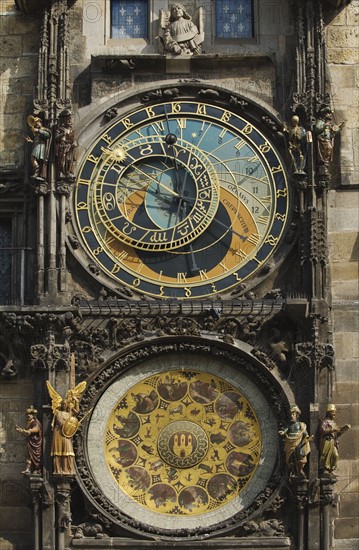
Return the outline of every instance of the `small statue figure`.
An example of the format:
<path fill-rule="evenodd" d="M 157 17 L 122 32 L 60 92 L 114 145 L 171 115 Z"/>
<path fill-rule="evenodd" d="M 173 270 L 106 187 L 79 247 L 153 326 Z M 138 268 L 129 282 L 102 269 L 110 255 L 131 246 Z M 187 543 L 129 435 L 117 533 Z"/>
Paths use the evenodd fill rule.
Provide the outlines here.
<path fill-rule="evenodd" d="M 161 10 L 160 15 L 161 36 L 165 52 L 171 53 L 177 55 L 185 54 L 190 55 L 196 55 L 201 53 L 201 45 L 204 40 L 204 34 L 202 30 L 203 26 L 203 8 L 199 8 L 198 13 L 199 17 L 198 26 L 192 21 L 192 17 L 188 13 L 183 5 L 179 3 L 171 4 L 169 13 Z"/>
<path fill-rule="evenodd" d="M 336 411 L 336 406 L 333 404 L 328 404 L 326 410 L 326 417 L 319 422 L 317 433 L 317 440 L 319 452 L 319 470 L 320 474 L 326 477 L 330 477 L 334 476 L 333 471 L 336 469 L 339 456 L 338 449 L 338 439 L 340 436 L 351 428 L 350 424 L 346 424 L 339 428 L 335 421 Z"/>
<path fill-rule="evenodd" d="M 299 125 L 299 118 L 296 114 L 291 118 L 292 126 L 288 131 L 289 141 L 289 153 L 291 157 L 294 171 L 294 175 L 301 175 L 305 174 L 304 170 L 306 162 L 307 151 L 306 140 L 306 136 L 307 134 L 305 129 Z"/>
<path fill-rule="evenodd" d="M 5 379 L 8 380 L 17 376 L 17 372 L 16 368 L 12 359 L 9 359 L 5 365 L 1 368 L 1 363 L 0 366 L 0 377 Z"/>
<path fill-rule="evenodd" d="M 317 137 L 317 146 L 319 162 L 319 173 L 325 175 L 329 175 L 329 168 L 333 158 L 334 138 L 341 130 L 345 122 L 343 122 L 339 125 L 333 124 L 332 117 L 332 110 L 326 106 L 320 109 L 315 124 L 314 130 Z"/>
<path fill-rule="evenodd" d="M 58 179 L 66 179 L 73 181 L 75 177 L 73 173 L 74 153 L 77 143 L 72 126 L 72 119 L 70 111 L 66 110 L 60 114 L 60 123 L 56 130 L 55 134 L 56 156 L 56 161 L 58 172 Z"/>
<path fill-rule="evenodd" d="M 33 172 L 31 177 L 34 179 L 38 179 L 43 181 L 46 180 L 46 167 L 49 154 L 51 131 L 44 127 L 40 118 L 31 115 L 26 119 L 32 131 L 34 137 L 25 136 L 26 141 L 33 144 L 31 152 L 31 163 Z"/>
<path fill-rule="evenodd" d="M 28 458 L 26 462 L 26 469 L 21 473 L 26 475 L 35 474 L 41 474 L 42 444 L 42 426 L 40 422 L 37 418 L 37 410 L 32 406 L 26 410 L 26 427 L 22 428 L 18 426 L 15 427 L 16 431 L 27 437 Z"/>
<path fill-rule="evenodd" d="M 51 385 L 47 380 L 47 388 L 52 401 L 53 421 L 52 420 L 53 435 L 51 449 L 51 455 L 53 458 L 53 473 L 63 475 L 75 475 L 75 456 L 73 448 L 72 438 L 78 428 L 79 422 L 76 417 L 79 411 L 79 400 L 86 387 L 86 382 L 81 382 L 74 388 L 68 391 L 65 399 L 62 398 Z"/>
<path fill-rule="evenodd" d="M 300 409 L 295 405 L 290 408 L 290 421 L 287 427 L 283 430 L 279 431 L 279 435 L 284 439 L 284 450 L 286 463 L 289 468 L 291 475 L 299 477 L 305 478 L 305 474 L 303 469 L 307 461 L 307 456 L 310 452 L 310 445 L 309 441 L 313 438 L 308 435 L 306 424 L 298 420 L 301 413 Z"/>

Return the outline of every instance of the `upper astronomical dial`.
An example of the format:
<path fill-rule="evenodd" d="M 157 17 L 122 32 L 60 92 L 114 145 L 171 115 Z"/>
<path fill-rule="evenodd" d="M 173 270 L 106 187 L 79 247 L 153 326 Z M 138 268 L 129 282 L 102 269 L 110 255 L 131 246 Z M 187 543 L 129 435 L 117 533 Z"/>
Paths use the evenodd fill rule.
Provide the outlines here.
<path fill-rule="evenodd" d="M 163 136 L 155 135 L 144 139 L 138 138 L 126 143 L 123 158 L 119 161 L 116 154 L 108 154 L 94 183 L 95 199 L 94 222 L 98 217 L 109 232 L 122 242 L 142 250 L 157 251 L 171 250 L 186 245 L 198 237 L 208 226 L 216 214 L 219 202 L 219 186 L 217 173 L 201 150 L 192 145 L 179 140 L 175 147 L 166 144 Z"/>
<path fill-rule="evenodd" d="M 280 157 L 266 137 L 253 125 L 237 114 L 222 107 L 193 101 L 159 103 L 150 107 L 141 107 L 116 122 L 101 135 L 88 154 L 81 168 L 76 188 L 75 205 L 78 226 L 87 249 L 104 271 L 114 280 L 156 297 L 192 298 L 210 295 L 227 290 L 257 272 L 274 252 L 285 229 L 289 206 L 289 190 Z"/>

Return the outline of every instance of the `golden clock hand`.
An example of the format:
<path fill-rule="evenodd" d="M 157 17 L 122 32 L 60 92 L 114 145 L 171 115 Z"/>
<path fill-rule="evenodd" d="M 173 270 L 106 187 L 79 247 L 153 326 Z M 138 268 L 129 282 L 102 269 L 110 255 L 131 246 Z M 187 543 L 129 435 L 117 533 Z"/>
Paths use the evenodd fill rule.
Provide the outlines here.
<path fill-rule="evenodd" d="M 248 237 L 246 237 L 240 234 L 231 227 L 228 226 L 219 220 L 214 217 L 213 220 L 214 221 L 218 224 L 225 228 L 227 230 L 236 235 L 244 242 L 246 241 Z"/>
<path fill-rule="evenodd" d="M 246 241 L 248 237 L 246 237 L 240 234 L 231 227 L 228 226 L 219 220 L 215 217 L 214 217 L 212 221 L 215 222 L 223 227 L 227 230 L 236 235 L 244 242 Z M 186 202 L 192 205 L 194 204 L 194 200 L 192 199 L 181 197 L 182 202 Z"/>

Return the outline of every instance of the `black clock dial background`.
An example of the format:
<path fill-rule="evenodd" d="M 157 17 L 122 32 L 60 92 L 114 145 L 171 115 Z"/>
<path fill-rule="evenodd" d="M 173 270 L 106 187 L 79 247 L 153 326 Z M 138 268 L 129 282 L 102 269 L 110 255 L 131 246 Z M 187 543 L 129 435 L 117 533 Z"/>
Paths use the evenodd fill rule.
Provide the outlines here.
<path fill-rule="evenodd" d="M 167 252 L 151 252 L 140 250 L 136 253 L 143 263 L 147 265 L 158 274 L 162 271 L 167 276 L 176 277 L 178 272 L 187 272 L 189 278 L 198 274 L 198 270 L 193 270 L 193 259 L 199 269 L 212 269 L 224 258 L 230 247 L 232 236 L 231 230 L 226 231 L 223 226 L 230 228 L 231 222 L 227 212 L 221 203 L 214 219 L 204 234 L 198 237 L 192 244 L 191 249 L 188 245 L 177 250 L 175 254 Z M 144 224 L 144 217 L 148 217 L 148 227 L 152 223 L 145 211 L 144 207 L 140 207 L 134 218 L 135 223 Z M 219 225 L 216 220 L 222 222 Z"/>

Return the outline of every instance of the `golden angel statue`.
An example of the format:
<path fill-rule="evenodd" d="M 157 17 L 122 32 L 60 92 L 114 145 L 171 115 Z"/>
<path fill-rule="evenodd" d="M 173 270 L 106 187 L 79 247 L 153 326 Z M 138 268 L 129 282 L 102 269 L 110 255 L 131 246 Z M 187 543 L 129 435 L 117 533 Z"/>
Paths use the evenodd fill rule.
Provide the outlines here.
<path fill-rule="evenodd" d="M 63 475 L 75 475 L 75 456 L 73 448 L 72 437 L 76 432 L 80 423 L 77 417 L 79 410 L 79 401 L 86 388 L 86 382 L 84 381 L 68 391 L 65 399 L 62 398 L 51 385 L 49 381 L 46 381 L 47 387 L 52 403 L 53 419 L 52 423 L 53 435 L 51 449 L 51 455 L 53 458 L 53 473 Z"/>
<path fill-rule="evenodd" d="M 204 40 L 204 9 L 201 7 L 196 10 L 192 19 L 183 4 L 175 3 L 170 6 L 170 11 L 160 10 L 160 23 L 159 36 L 164 52 L 176 55 L 197 55 L 201 53 L 201 45 Z"/>

